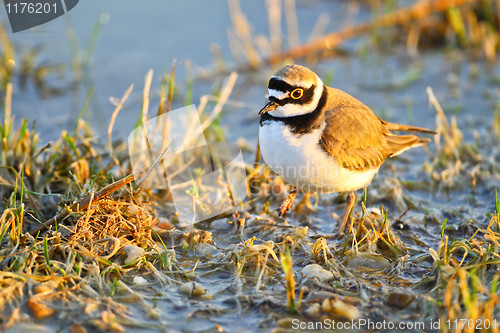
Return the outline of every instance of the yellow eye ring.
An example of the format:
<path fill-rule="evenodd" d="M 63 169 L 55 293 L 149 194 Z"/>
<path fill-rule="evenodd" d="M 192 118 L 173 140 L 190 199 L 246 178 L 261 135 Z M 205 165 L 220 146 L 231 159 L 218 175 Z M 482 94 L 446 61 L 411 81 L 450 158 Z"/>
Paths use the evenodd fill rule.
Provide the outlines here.
<path fill-rule="evenodd" d="M 293 99 L 299 99 L 303 96 L 304 90 L 300 88 L 298 88 L 294 90 L 290 93 L 290 97 Z"/>

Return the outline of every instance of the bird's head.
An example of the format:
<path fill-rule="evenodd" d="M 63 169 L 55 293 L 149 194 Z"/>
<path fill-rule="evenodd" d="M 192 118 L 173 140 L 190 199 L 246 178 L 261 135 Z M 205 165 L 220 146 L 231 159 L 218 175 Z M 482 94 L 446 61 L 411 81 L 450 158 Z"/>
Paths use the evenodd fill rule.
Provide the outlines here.
<path fill-rule="evenodd" d="M 259 114 L 269 113 L 272 117 L 289 117 L 303 115 L 313 112 L 317 107 L 323 93 L 324 85 L 320 78 L 312 71 L 300 65 L 288 65 L 281 68 L 274 73 L 270 79 L 268 87 L 269 102 L 260 110 Z"/>

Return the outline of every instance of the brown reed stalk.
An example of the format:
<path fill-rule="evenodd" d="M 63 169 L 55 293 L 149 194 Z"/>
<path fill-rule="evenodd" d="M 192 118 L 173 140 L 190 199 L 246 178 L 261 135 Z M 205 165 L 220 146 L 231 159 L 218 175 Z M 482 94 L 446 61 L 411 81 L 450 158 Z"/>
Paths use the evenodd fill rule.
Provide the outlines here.
<path fill-rule="evenodd" d="M 300 45 L 291 48 L 282 52 L 277 52 L 269 57 L 264 61 L 271 64 L 281 62 L 285 59 L 290 58 L 298 58 L 332 49 L 346 41 L 360 35 L 368 33 L 375 28 L 388 27 L 399 25 L 404 25 L 411 21 L 420 20 L 433 13 L 442 12 L 454 7 L 478 1 L 476 0 L 437 0 L 429 2 L 420 2 L 409 8 L 404 8 L 392 13 L 380 16 L 371 22 L 358 25 L 346 28 L 340 31 L 334 32 Z"/>

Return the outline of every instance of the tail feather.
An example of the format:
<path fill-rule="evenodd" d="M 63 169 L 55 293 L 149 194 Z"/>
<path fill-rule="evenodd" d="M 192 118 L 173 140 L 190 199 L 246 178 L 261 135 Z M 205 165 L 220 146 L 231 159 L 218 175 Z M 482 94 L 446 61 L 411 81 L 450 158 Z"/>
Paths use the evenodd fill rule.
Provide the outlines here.
<path fill-rule="evenodd" d="M 430 134 L 437 134 L 436 132 L 425 128 L 404 125 L 386 122 L 385 123 L 387 129 L 394 131 L 401 131 L 414 132 Z"/>
<path fill-rule="evenodd" d="M 391 150 L 390 158 L 398 155 L 409 149 L 414 147 L 421 146 L 431 141 L 430 139 L 426 138 L 422 138 L 415 135 L 396 135 L 392 133 L 386 136 L 386 141 L 389 146 Z"/>
<path fill-rule="evenodd" d="M 399 135 L 391 133 L 390 131 L 415 132 L 419 133 L 432 134 L 437 134 L 436 132 L 425 128 L 410 126 L 399 124 L 387 122 L 379 118 L 385 127 L 387 131 L 385 134 L 386 143 L 389 145 L 391 152 L 390 157 L 396 156 L 411 148 L 421 146 L 431 141 L 429 138 L 422 138 L 416 135 L 411 134 L 407 135 Z"/>

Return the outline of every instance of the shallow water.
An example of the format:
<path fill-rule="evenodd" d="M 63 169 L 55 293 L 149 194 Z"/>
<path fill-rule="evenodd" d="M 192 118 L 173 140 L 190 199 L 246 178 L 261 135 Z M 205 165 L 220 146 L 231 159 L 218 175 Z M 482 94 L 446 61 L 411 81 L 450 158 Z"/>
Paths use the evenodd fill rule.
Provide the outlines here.
<path fill-rule="evenodd" d="M 16 103 L 14 110 L 17 119 L 36 118 L 38 128 L 45 140 L 52 140 L 58 137 L 61 129 L 72 129 L 78 114 L 91 87 L 95 87 L 91 109 L 86 117 L 92 121 L 98 135 L 106 136 L 107 125 L 114 108 L 108 99 L 121 97 L 130 85 L 134 84 L 135 88 L 117 120 L 117 136 L 126 136 L 132 130 L 141 106 L 144 78 L 149 68 L 154 70 L 154 78 L 151 91 L 151 109 L 157 108 L 160 85 L 158 78 L 162 75 L 170 73 L 172 62 L 176 60 L 178 67 L 176 78 L 178 82 L 185 82 L 186 74 L 184 67 L 188 61 L 194 74 L 199 66 L 204 67 L 210 66 L 213 61 L 210 50 L 211 44 L 218 44 L 224 57 L 230 61 L 231 55 L 228 39 L 228 29 L 232 26 L 227 1 L 208 2 L 200 0 L 187 2 L 180 1 L 168 2 L 159 0 L 151 1 L 146 5 L 140 2 L 127 0 L 118 4 L 113 2 L 81 1 L 72 11 L 57 19 L 35 28 L 12 34 L 6 16 L 2 13 L 1 20 L 17 50 L 26 50 L 41 45 L 38 64 L 61 64 L 66 67 L 66 74 L 61 78 L 54 75 L 49 77 L 48 83 L 68 90 L 64 95 L 47 99 L 41 98 L 31 84 L 25 91 L 14 90 Z M 86 45 L 97 22 L 101 25 L 100 31 L 91 39 L 96 40 L 95 49 L 84 69 L 84 82 L 79 84 L 76 94 L 70 92 L 72 51 L 72 44 L 76 43 L 83 58 Z M 337 3 L 318 3 L 313 6 L 305 3 L 299 4 L 298 16 L 304 39 L 322 10 L 333 11 L 333 18 L 338 13 L 335 9 L 344 5 Z M 242 2 L 242 8 L 251 23 L 255 33 L 267 33 L 268 29 L 264 2 Z M 203 94 L 210 93 L 210 87 L 200 82 L 194 85 L 194 102 Z M 74 33 L 75 37 L 67 37 Z"/>

